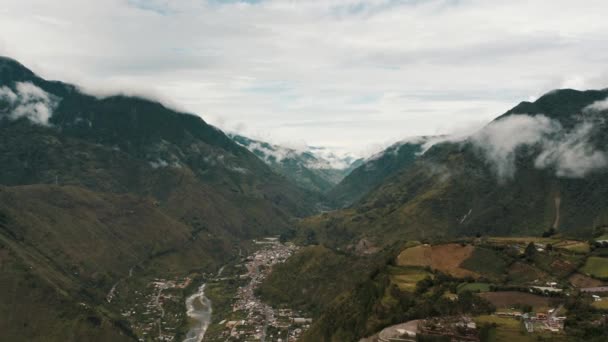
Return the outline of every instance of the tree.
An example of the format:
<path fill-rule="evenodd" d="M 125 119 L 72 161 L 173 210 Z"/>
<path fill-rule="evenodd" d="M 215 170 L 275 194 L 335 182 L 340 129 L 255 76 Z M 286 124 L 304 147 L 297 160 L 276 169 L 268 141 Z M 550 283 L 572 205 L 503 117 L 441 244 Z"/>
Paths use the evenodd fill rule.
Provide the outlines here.
<path fill-rule="evenodd" d="M 527 246 L 524 253 L 526 258 L 526 259 L 531 260 L 537 255 L 537 252 L 535 244 L 532 242 L 530 242 Z"/>

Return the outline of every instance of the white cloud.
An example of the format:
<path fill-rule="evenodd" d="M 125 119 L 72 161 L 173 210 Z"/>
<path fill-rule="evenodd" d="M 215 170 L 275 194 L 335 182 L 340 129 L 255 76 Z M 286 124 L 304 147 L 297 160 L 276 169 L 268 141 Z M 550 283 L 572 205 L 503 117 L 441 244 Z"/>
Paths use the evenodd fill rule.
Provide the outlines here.
<path fill-rule="evenodd" d="M 565 130 L 558 121 L 540 115 L 532 116 L 519 114 L 509 116 L 491 123 L 470 137 L 470 141 L 481 150 L 484 156 L 494 169 L 500 182 L 513 178 L 516 171 L 516 156 L 521 147 L 534 147 L 541 151 L 534 160 L 534 166 L 539 169 L 550 169 L 555 170 L 556 177 L 575 178 L 583 177 L 590 173 L 608 166 L 608 154 L 604 151 L 599 150 L 589 141 L 598 122 L 581 122 L 569 131 Z"/>
<path fill-rule="evenodd" d="M 608 97 L 607 99 L 596 101 L 593 103 L 585 107 L 583 111 L 586 112 L 598 112 L 606 110 L 608 110 Z"/>
<path fill-rule="evenodd" d="M 594 123 L 584 122 L 574 128 L 573 131 L 567 134 L 561 139 L 545 141 L 543 151 L 537 158 L 535 162 L 535 166 L 542 169 L 547 168 L 554 168 L 558 177 L 578 178 L 586 176 L 589 173 L 608 166 L 608 155 L 603 151 L 596 150 L 589 140 L 594 127 Z"/>
<path fill-rule="evenodd" d="M 374 143 L 405 136 L 446 134 L 446 123 L 487 122 L 520 101 L 564 85 L 602 88 L 607 86 L 608 22 L 604 18 L 608 5 L 605 1 L 589 0 L 582 4 L 564 0 L 490 2 L 478 0 L 457 1 L 331 0 L 291 1 L 267 0 L 251 4 L 243 1 L 195 0 L 153 1 L 4 0 L 0 12 L 1 50 L 48 78 L 65 80 L 81 84 L 88 89 L 120 89 L 127 93 L 158 94 L 163 101 L 170 99 L 180 107 L 199 114 L 206 120 L 224 129 L 245 123 L 245 135 L 271 135 L 276 142 L 305 140 L 308 144 L 349 151 L 359 151 Z"/>
<path fill-rule="evenodd" d="M 33 84 L 28 82 L 18 82 L 15 87 L 15 91 L 6 86 L 0 87 L 0 99 L 8 104 L 5 115 L 9 120 L 16 120 L 22 118 L 26 118 L 35 124 L 44 125 L 48 125 L 54 109 L 58 103 L 58 99 L 54 96 L 45 92 L 45 91 Z"/>
<path fill-rule="evenodd" d="M 534 145 L 542 142 L 550 135 L 560 131 L 562 128 L 559 123 L 541 115 L 534 116 L 522 115 L 511 115 L 507 117 L 491 123 L 475 134 L 471 137 L 471 141 L 475 144 L 483 151 L 486 158 L 493 166 L 499 179 L 501 180 L 512 178 L 516 171 L 515 160 L 517 149 L 522 146 L 529 145 Z"/>

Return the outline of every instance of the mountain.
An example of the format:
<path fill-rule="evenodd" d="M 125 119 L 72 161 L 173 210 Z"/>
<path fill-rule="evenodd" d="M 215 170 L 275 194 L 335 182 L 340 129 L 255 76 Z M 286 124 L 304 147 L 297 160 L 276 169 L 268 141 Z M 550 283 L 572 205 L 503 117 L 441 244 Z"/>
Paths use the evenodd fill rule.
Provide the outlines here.
<path fill-rule="evenodd" d="M 235 255 L 245 239 L 281 233 L 290 227 L 294 218 L 309 215 L 316 210 L 318 196 L 295 186 L 279 175 L 252 153 L 197 116 L 178 112 L 149 99 L 119 95 L 100 98 L 83 93 L 75 86 L 60 82 L 44 80 L 19 63 L 9 58 L 0 58 L 0 219 L 0 267 L 2 275 L 0 301 L 0 327 L 8 340 L 75 341 L 136 340 L 142 336 L 134 329 L 135 319 L 119 314 L 124 308 L 107 302 L 106 297 L 118 283 L 130 276 L 135 268 L 141 271 L 131 281 L 146 284 L 144 280 L 210 272 Z M 187 320 L 182 316 L 182 327 L 186 326 Z"/>
<path fill-rule="evenodd" d="M 271 167 L 276 172 L 283 175 L 297 185 L 305 189 L 317 192 L 324 193 L 333 187 L 352 171 L 362 160 L 351 156 L 339 157 L 323 148 L 315 147 L 310 147 L 303 150 L 299 150 L 280 146 L 245 137 L 241 135 L 231 134 L 230 136 L 234 141 L 248 149 Z"/>
<path fill-rule="evenodd" d="M 608 156 L 605 149 L 608 138 L 606 123 L 608 90 L 592 91 L 578 91 L 566 89 L 550 92 L 533 103 L 523 102 L 466 139 L 435 144 L 409 167 L 386 179 L 351 208 L 309 218 L 301 222 L 300 236 L 303 241 L 317 241 L 339 246 L 353 244 L 363 237 L 381 245 L 399 239 L 419 239 L 482 234 L 503 235 L 540 235 L 553 229 L 571 236 L 589 237 L 595 229 L 608 225 Z"/>
<path fill-rule="evenodd" d="M 336 203 L 340 207 L 345 207 L 351 205 L 388 178 L 412 165 L 419 155 L 421 155 L 427 143 L 431 143 L 440 137 L 418 137 L 398 142 L 379 152 L 364 161 L 349 174 L 339 183 L 329 191 L 328 197 Z"/>

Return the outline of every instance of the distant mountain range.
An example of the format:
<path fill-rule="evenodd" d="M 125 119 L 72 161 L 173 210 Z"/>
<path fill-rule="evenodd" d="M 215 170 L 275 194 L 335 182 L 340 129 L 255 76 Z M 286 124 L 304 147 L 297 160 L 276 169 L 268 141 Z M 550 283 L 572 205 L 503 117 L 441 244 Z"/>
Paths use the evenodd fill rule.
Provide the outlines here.
<path fill-rule="evenodd" d="M 302 150 L 280 146 L 234 134 L 228 135 L 236 142 L 248 149 L 271 167 L 276 172 L 283 175 L 300 187 L 314 191 L 324 193 L 330 190 L 355 168 L 363 163 L 363 159 L 354 157 L 349 155 L 340 157 L 321 147 L 308 147 Z"/>

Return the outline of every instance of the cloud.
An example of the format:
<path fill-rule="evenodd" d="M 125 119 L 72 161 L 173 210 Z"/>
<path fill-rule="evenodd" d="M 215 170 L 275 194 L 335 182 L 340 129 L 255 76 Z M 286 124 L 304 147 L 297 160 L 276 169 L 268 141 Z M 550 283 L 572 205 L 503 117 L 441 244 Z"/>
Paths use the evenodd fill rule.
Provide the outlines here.
<path fill-rule="evenodd" d="M 543 152 L 535 159 L 535 166 L 541 169 L 550 168 L 554 168 L 558 177 L 575 178 L 581 178 L 594 171 L 605 168 L 608 164 L 608 155 L 603 151 L 596 150 L 590 141 L 594 128 L 594 124 L 590 122 L 583 122 L 577 126 L 569 133 L 560 139 L 544 141 Z"/>
<path fill-rule="evenodd" d="M 374 0 L 247 1 L 191 0 L 112 0 L 88 2 L 76 0 L 4 0 L 0 11 L 1 51 L 17 59 L 46 78 L 64 80 L 92 89 L 100 87 L 131 93 L 133 89 L 146 89 L 167 99 L 225 129 L 243 121 L 248 128 L 242 134 L 261 133 L 272 136 L 274 142 L 303 140 L 312 145 L 353 152 L 365 150 L 371 144 L 389 139 L 393 142 L 404 136 L 447 134 L 445 123 L 487 122 L 516 103 L 565 84 L 580 87 L 605 87 L 608 79 L 608 24 L 603 15 L 608 9 L 608 1 L 587 0 L 584 5 L 564 0 L 490 2 L 478 0 L 463 1 L 443 0 L 415 1 Z"/>
<path fill-rule="evenodd" d="M 36 124 L 43 125 L 49 125 L 49 121 L 59 101 L 57 97 L 46 92 L 44 90 L 29 82 L 18 82 L 15 87 L 15 91 L 6 86 L 0 87 L 0 100 L 7 105 L 4 116 L 10 120 L 15 120 L 25 118 Z"/>
<path fill-rule="evenodd" d="M 593 102 L 593 103 L 587 106 L 583 109 L 583 112 L 598 112 L 606 110 L 608 110 L 608 98 L 606 98 L 606 99 Z"/>
<path fill-rule="evenodd" d="M 501 183 L 508 179 L 512 179 L 516 171 L 516 157 L 523 147 L 535 147 L 540 151 L 534 160 L 534 166 L 539 169 L 550 169 L 555 170 L 556 177 L 573 178 L 583 177 L 592 172 L 608 166 L 608 155 L 603 151 L 597 149 L 590 141 L 599 123 L 586 121 L 580 123 L 567 132 L 559 122 L 542 115 L 534 116 L 519 114 L 509 116 L 491 123 L 470 137 L 469 141 L 473 143 L 482 153 L 494 170 Z"/>
<path fill-rule="evenodd" d="M 560 131 L 562 128 L 560 124 L 542 115 L 533 116 L 523 115 L 512 115 L 497 121 L 493 121 L 477 133 L 472 136 L 470 140 L 483 152 L 486 158 L 491 164 L 500 180 L 508 179 L 513 177 L 516 169 L 515 164 L 515 159 L 518 148 L 527 145 L 534 145 L 542 142 L 550 135 Z"/>

